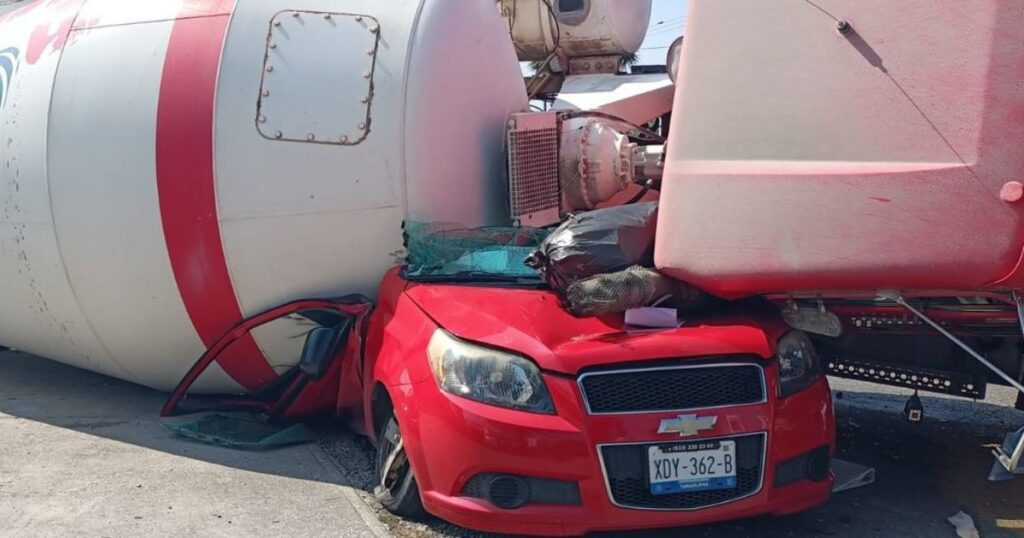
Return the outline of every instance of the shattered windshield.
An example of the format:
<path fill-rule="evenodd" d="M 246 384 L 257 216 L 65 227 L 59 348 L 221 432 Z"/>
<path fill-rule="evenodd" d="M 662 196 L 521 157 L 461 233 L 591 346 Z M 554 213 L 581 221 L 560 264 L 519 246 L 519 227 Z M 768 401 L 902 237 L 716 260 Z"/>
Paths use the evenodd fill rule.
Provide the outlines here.
<path fill-rule="evenodd" d="M 519 282 L 538 286 L 541 281 L 536 271 L 524 265 L 524 261 L 551 231 L 545 229 L 522 227 L 492 227 L 470 228 L 455 224 L 434 222 L 428 223 L 411 221 L 404 224 L 405 256 L 403 272 L 406 279 L 425 281 L 492 282 Z"/>

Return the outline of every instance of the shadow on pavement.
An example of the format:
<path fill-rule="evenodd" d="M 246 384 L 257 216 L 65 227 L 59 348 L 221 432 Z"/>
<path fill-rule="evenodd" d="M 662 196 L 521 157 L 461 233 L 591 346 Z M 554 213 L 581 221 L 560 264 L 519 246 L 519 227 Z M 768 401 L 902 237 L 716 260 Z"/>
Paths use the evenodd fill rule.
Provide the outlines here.
<path fill-rule="evenodd" d="M 244 470 L 316 481 L 338 481 L 337 473 L 326 472 L 322 465 L 306 458 L 267 457 L 276 452 L 318 450 L 315 444 L 264 452 L 250 452 L 197 443 L 176 437 L 162 426 L 158 413 L 167 394 L 137 385 L 29 355 L 8 351 L 0 353 L 0 413 L 177 455 Z"/>

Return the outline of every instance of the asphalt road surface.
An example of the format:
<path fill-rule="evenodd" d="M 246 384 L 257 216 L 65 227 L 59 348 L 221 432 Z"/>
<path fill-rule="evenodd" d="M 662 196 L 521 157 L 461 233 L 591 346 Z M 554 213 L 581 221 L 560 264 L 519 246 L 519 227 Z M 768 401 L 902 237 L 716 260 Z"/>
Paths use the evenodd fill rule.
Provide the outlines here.
<path fill-rule="evenodd" d="M 367 442 L 328 423 L 317 424 L 321 443 L 262 453 L 245 452 L 191 443 L 170 436 L 155 417 L 164 394 L 19 353 L 0 352 L 0 536 L 279 536 L 283 535 L 384 537 L 483 536 L 436 521 L 416 522 L 402 521 L 377 509 L 370 496 L 372 452 Z M 636 537 L 786 537 L 823 536 L 858 537 L 956 537 L 946 518 L 961 510 L 973 516 L 982 537 L 1024 536 L 1024 479 L 996 484 L 985 481 L 992 462 L 987 445 L 997 443 L 1007 431 L 1024 425 L 1024 413 L 1012 409 L 1013 392 L 996 387 L 985 402 L 925 396 L 926 420 L 916 425 L 904 423 L 901 413 L 908 391 L 842 380 L 836 382 L 840 458 L 877 468 L 876 484 L 835 495 L 826 506 L 796 516 L 735 521 L 708 526 L 629 534 Z"/>
<path fill-rule="evenodd" d="M 315 445 L 304 445 L 271 452 L 254 453 L 189 442 L 169 435 L 156 416 L 165 395 L 139 386 L 18 353 L 0 352 L 0 537 L 84 536 L 88 537 L 275 536 L 334 536 L 382 538 L 390 534 L 329 458 Z"/>

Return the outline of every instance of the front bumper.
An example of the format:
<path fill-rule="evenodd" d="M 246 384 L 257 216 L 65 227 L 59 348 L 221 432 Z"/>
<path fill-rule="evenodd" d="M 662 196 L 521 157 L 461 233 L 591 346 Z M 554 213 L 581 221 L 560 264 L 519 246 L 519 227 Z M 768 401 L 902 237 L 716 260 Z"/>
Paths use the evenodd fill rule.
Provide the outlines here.
<path fill-rule="evenodd" d="M 820 505 L 827 500 L 833 483 L 830 473 L 821 481 L 805 479 L 776 487 L 776 466 L 826 445 L 831 455 L 835 437 L 830 391 L 824 378 L 808 389 L 781 401 L 776 398 L 774 366 L 765 366 L 768 400 L 764 403 L 686 412 L 719 417 L 713 429 L 692 437 L 656 433 L 661 420 L 679 416 L 678 412 L 589 415 L 575 378 L 545 375 L 558 415 L 537 415 L 485 405 L 441 392 L 433 380 L 391 388 L 407 451 L 416 474 L 425 508 L 436 516 L 465 527 L 490 532 L 539 535 L 577 535 L 592 531 L 635 529 L 692 525 L 765 514 L 784 515 Z M 756 486 L 743 496 L 689 509 L 630 506 L 612 493 L 602 448 L 650 443 L 662 443 L 743 436 L 763 438 L 762 466 Z M 467 484 L 476 476 L 495 473 L 575 483 L 579 490 L 578 504 L 528 503 L 516 509 L 503 509 L 486 500 L 467 494 Z"/>

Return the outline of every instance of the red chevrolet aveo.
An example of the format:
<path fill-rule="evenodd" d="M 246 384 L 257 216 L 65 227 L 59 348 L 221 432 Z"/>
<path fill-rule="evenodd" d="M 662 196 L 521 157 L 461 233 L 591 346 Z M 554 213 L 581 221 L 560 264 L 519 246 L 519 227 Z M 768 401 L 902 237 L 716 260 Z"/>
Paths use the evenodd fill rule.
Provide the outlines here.
<path fill-rule="evenodd" d="M 343 370 L 341 411 L 377 444 L 378 497 L 387 509 L 409 517 L 428 512 L 458 525 L 490 532 L 539 535 L 574 535 L 595 531 L 691 525 L 764 514 L 788 515 L 826 502 L 833 482 L 830 466 L 835 434 L 831 395 L 813 346 L 803 333 L 789 329 L 772 308 L 757 301 L 726 304 L 712 316 L 689 320 L 677 329 L 649 331 L 624 328 L 621 317 L 575 319 L 561 308 L 555 294 L 528 280 L 456 278 L 414 281 L 396 269 L 385 276 L 366 337 L 363 362 Z"/>

